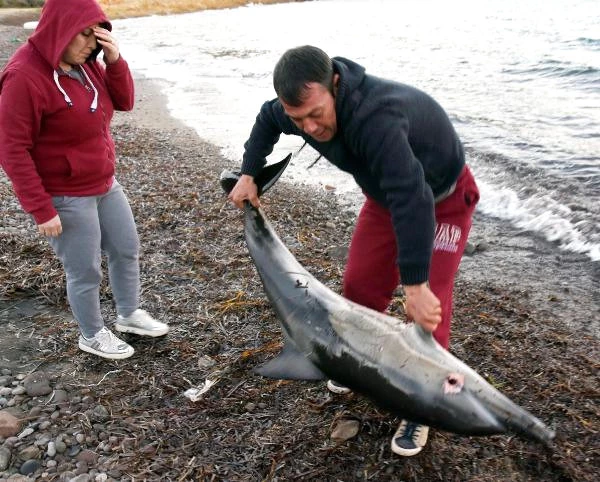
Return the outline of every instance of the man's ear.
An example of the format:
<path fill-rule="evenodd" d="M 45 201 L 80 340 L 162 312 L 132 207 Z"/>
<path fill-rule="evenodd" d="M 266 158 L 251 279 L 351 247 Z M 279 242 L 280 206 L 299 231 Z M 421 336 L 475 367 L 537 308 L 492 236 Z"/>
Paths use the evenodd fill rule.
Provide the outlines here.
<path fill-rule="evenodd" d="M 339 80 L 340 76 L 337 72 L 333 76 L 333 96 L 336 97 L 337 93 Z"/>

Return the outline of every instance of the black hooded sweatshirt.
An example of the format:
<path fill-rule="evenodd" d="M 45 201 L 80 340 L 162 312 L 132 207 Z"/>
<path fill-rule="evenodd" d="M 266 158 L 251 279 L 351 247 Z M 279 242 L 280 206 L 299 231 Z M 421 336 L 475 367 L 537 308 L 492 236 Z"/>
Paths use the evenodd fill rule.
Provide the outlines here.
<path fill-rule="evenodd" d="M 317 151 L 333 164 L 352 175 L 362 190 L 390 211 L 398 247 L 398 262 L 402 283 L 406 285 L 420 284 L 428 280 L 435 228 L 434 198 L 446 192 L 456 181 L 465 163 L 462 145 L 446 113 L 436 101 L 422 91 L 407 85 L 366 74 L 364 67 L 340 56 L 333 59 L 334 71 L 340 75 L 335 101 L 338 133 L 328 142 L 318 142 L 295 126 L 277 99 L 264 103 L 246 143 L 241 172 L 256 177 L 282 133 L 301 136 Z"/>

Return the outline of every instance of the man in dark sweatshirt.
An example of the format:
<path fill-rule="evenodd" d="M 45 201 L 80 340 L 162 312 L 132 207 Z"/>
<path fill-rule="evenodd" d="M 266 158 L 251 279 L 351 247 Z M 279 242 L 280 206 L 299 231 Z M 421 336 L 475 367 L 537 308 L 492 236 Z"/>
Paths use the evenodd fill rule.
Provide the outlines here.
<path fill-rule="evenodd" d="M 228 197 L 240 208 L 246 199 L 257 208 L 259 204 L 255 179 L 282 133 L 300 136 L 330 162 L 353 176 L 366 198 L 357 220 L 349 251 L 343 286 L 343 295 L 350 300 L 382 312 L 387 309 L 397 286 L 401 281 L 406 297 L 407 316 L 430 332 L 446 350 L 449 344 L 454 279 L 465 247 L 479 193 L 471 172 L 465 163 L 463 147 L 446 113 L 433 98 L 413 87 L 367 74 L 363 67 L 350 60 L 339 57 L 331 58 L 320 49 L 312 46 L 302 46 L 286 51 L 275 67 L 273 80 L 277 98 L 263 104 L 245 147 L 240 179 Z M 390 445 L 395 453 L 407 456 L 418 454 L 427 441 L 428 427 L 403 419 Z M 327 387 L 335 393 L 346 393 L 350 390 L 330 380 Z"/>

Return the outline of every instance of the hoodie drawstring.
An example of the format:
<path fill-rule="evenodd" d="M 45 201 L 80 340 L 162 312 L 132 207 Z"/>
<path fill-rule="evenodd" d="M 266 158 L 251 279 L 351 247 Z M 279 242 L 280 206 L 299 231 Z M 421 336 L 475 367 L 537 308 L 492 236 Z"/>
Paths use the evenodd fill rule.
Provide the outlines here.
<path fill-rule="evenodd" d="M 86 79 L 86 80 L 92 88 L 94 92 L 94 98 L 90 107 L 90 112 L 95 112 L 97 108 L 98 98 L 98 92 L 87 73 L 82 64 L 81 69 Z"/>
<path fill-rule="evenodd" d="M 53 75 L 54 81 L 58 89 L 62 94 L 64 98 L 65 101 L 70 108 L 73 104 L 70 98 L 61 85 L 60 85 L 58 72 L 54 69 Z"/>
<path fill-rule="evenodd" d="M 94 93 L 94 97 L 91 105 L 90 106 L 90 110 L 93 114 L 97 109 L 98 99 L 98 92 L 84 68 L 85 67 L 81 66 L 81 70 L 87 82 L 91 87 Z M 66 92 L 62 87 L 59 81 L 59 76 L 58 72 L 54 69 L 53 75 L 54 81 L 58 89 L 63 96 L 65 101 L 69 107 L 73 107 L 73 103 L 70 98 Z"/>

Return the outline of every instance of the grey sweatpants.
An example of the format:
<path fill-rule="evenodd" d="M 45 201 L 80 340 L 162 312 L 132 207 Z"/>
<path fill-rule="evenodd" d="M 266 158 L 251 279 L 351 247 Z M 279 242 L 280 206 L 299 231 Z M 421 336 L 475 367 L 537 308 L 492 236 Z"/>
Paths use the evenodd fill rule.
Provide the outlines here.
<path fill-rule="evenodd" d="M 66 275 L 67 294 L 71 309 L 83 335 L 88 338 L 94 336 L 104 325 L 100 309 L 99 291 L 102 278 L 101 263 L 102 251 L 107 255 L 109 281 L 111 286 L 118 314 L 127 316 L 138 308 L 140 287 L 139 274 L 139 241 L 131 208 L 120 184 L 115 180 L 110 190 L 105 195 L 80 197 L 63 196 L 53 197 L 53 203 L 60 217 L 63 231 L 58 237 L 47 238 L 64 267 Z"/>

